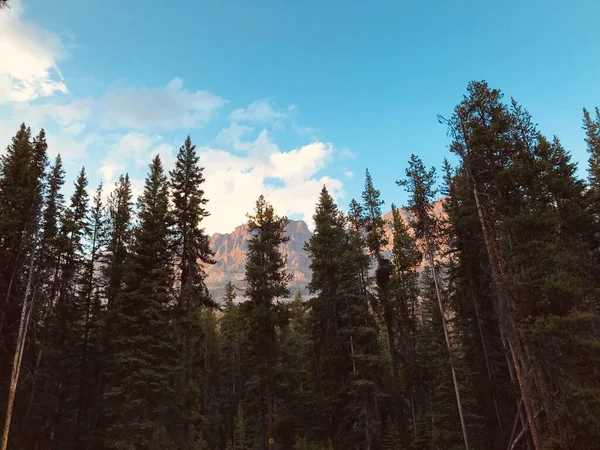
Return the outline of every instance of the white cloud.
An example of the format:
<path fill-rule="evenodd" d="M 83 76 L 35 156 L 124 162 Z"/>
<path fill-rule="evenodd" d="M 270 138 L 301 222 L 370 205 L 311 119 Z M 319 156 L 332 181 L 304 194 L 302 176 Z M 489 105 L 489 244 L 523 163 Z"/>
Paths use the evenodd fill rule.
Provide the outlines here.
<path fill-rule="evenodd" d="M 345 148 L 340 150 L 338 154 L 338 158 L 345 160 L 352 159 L 356 158 L 357 154 L 349 149 Z"/>
<path fill-rule="evenodd" d="M 144 176 L 154 155 L 159 154 L 167 172 L 174 166 L 176 150 L 160 133 L 175 130 L 192 130 L 206 124 L 227 101 L 207 91 L 185 88 L 182 78 L 175 78 L 163 87 L 114 86 L 105 93 L 93 98 L 74 98 L 70 96 L 52 96 L 69 92 L 56 64 L 69 55 L 64 41 L 55 34 L 25 20 L 21 0 L 12 0 L 13 9 L 0 13 L 0 136 L 3 146 L 9 143 L 22 119 L 35 131 L 46 127 L 50 158 L 61 153 L 66 168 L 69 187 L 81 163 L 86 163 L 92 185 L 102 178 L 105 185 L 105 197 L 112 190 L 119 174 L 130 171 L 133 191 L 136 198 L 143 190 Z M 211 214 L 204 223 L 208 232 L 227 232 L 245 221 L 245 212 L 251 212 L 258 196 L 263 193 L 280 215 L 297 215 L 310 222 L 321 187 L 326 184 L 335 198 L 343 195 L 342 181 L 321 174 L 333 157 L 343 157 L 343 152 L 336 152 L 332 145 L 318 141 L 315 129 L 292 125 L 292 131 L 302 135 L 311 135 L 312 143 L 284 152 L 274 141 L 269 130 L 282 130 L 295 114 L 295 104 L 278 110 L 268 98 L 251 103 L 245 108 L 234 109 L 229 116 L 231 123 L 219 133 L 216 140 L 224 149 L 198 147 L 201 165 L 205 167 L 205 189 Z"/>
<path fill-rule="evenodd" d="M 49 96 L 57 92 L 67 93 L 67 87 L 58 69 L 57 62 L 69 54 L 59 36 L 33 23 L 23 19 L 23 7 L 20 0 L 12 1 L 11 9 L 3 9 L 0 18 L 0 71 L 0 104 L 6 102 L 25 102 L 41 97 Z"/>
<path fill-rule="evenodd" d="M 81 99 L 66 103 L 48 102 L 37 104 L 32 104 L 23 102 L 11 104 L 11 115 L 22 118 L 26 118 L 27 124 L 33 128 L 39 128 L 46 124 L 46 119 L 51 119 L 63 128 L 70 128 L 70 133 L 79 134 L 85 127 L 84 122 L 90 118 L 92 113 L 92 101 L 89 99 Z"/>
<path fill-rule="evenodd" d="M 318 139 L 317 138 L 317 134 L 321 131 L 317 128 L 308 126 L 303 126 L 295 124 L 292 125 L 292 130 L 298 134 L 303 135 L 309 136 L 314 140 Z"/>
<path fill-rule="evenodd" d="M 164 167 L 166 171 L 170 170 L 174 165 L 176 156 L 174 147 L 162 141 L 161 137 L 157 135 L 152 136 L 138 132 L 130 132 L 116 138 L 109 147 L 106 155 L 100 164 L 98 171 L 102 176 L 107 184 L 113 182 L 123 172 L 132 169 L 145 169 L 150 163 L 154 156 L 158 154 L 161 158 Z"/>
<path fill-rule="evenodd" d="M 67 134 L 59 132 L 54 133 L 47 132 L 48 153 L 50 157 L 55 157 L 59 152 L 64 161 L 69 162 L 79 161 L 83 159 L 92 145 L 98 141 L 98 137 L 94 134 L 90 134 L 80 137 L 71 136 Z"/>
<path fill-rule="evenodd" d="M 281 111 L 277 111 L 270 103 L 268 99 L 262 99 L 252 103 L 246 108 L 241 108 L 233 110 L 228 117 L 233 121 L 242 121 L 262 123 L 275 121 L 285 117 L 286 113 Z M 292 104 L 288 110 L 292 110 L 296 107 Z"/>
<path fill-rule="evenodd" d="M 273 205 L 279 215 L 299 215 L 310 223 L 322 184 L 326 184 L 335 196 L 343 195 L 342 182 L 328 177 L 316 177 L 317 173 L 324 168 L 334 153 L 333 145 L 317 142 L 288 151 L 283 151 L 274 143 L 266 130 L 262 130 L 254 140 L 244 140 L 240 138 L 249 131 L 231 127 L 221 132 L 220 137 L 236 150 L 245 152 L 240 156 L 232 154 L 224 150 L 204 148 L 200 149 L 200 162 L 205 168 L 206 185 L 205 190 L 209 202 L 208 207 L 211 214 L 204 222 L 208 232 L 228 232 L 246 221 L 244 213 L 251 212 L 259 195 L 263 194 Z M 268 182 L 274 178 L 281 182 L 274 185 Z"/>
<path fill-rule="evenodd" d="M 232 123 L 227 127 L 222 129 L 217 136 L 217 141 L 225 145 L 230 146 L 239 151 L 244 147 L 243 143 L 242 138 L 246 135 L 254 130 L 252 127 L 245 125 L 241 125 L 236 123 Z"/>
<path fill-rule="evenodd" d="M 324 168 L 326 162 L 330 159 L 333 152 L 333 148 L 330 144 L 318 143 L 313 143 L 292 151 L 286 152 L 280 152 L 272 154 L 270 158 L 270 163 L 272 171 L 270 176 L 280 178 L 288 182 L 294 183 L 300 181 L 305 180 L 311 177 L 316 173 Z"/>
<path fill-rule="evenodd" d="M 354 174 L 351 170 L 346 170 L 345 172 L 344 170 L 344 175 L 348 178 L 353 178 Z"/>
<path fill-rule="evenodd" d="M 167 130 L 187 128 L 197 128 L 207 123 L 211 118 L 214 112 L 225 103 L 223 99 L 206 91 L 192 91 L 185 89 L 181 78 L 174 78 L 163 88 L 147 88 L 137 89 L 130 87 L 114 87 L 99 101 L 98 110 L 101 117 L 101 125 L 108 128 L 128 128 L 144 130 L 157 128 Z"/>

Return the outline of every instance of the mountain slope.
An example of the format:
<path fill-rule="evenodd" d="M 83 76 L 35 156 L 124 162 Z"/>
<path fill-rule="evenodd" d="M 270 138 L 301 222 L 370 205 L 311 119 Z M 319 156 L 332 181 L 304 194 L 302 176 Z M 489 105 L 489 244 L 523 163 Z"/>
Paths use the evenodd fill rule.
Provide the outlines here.
<path fill-rule="evenodd" d="M 216 264 L 207 268 L 208 277 L 206 281 L 207 286 L 215 299 L 220 302 L 223 297 L 226 283 L 231 280 L 239 290 L 243 290 L 244 286 L 245 260 L 248 240 L 250 236 L 245 226 L 237 226 L 233 232 L 224 234 L 216 233 L 211 238 L 210 244 L 215 253 Z M 290 237 L 290 241 L 284 245 L 282 250 L 287 256 L 287 270 L 293 277 L 290 287 L 292 294 L 299 289 L 304 293 L 308 292 L 306 288 L 310 279 L 309 259 L 303 245 L 313 236 L 304 221 L 290 221 L 286 229 L 286 234 Z M 239 291 L 238 296 L 244 295 Z"/>
<path fill-rule="evenodd" d="M 231 280 L 239 290 L 238 297 L 243 297 L 245 265 L 245 258 L 247 247 L 247 242 L 250 236 L 244 225 L 239 225 L 233 232 L 224 234 L 216 233 L 211 237 L 210 244 L 215 253 L 216 264 L 207 268 L 208 277 L 206 281 L 207 286 L 215 299 L 220 302 L 223 297 L 226 283 Z M 307 288 L 311 275 L 308 256 L 303 246 L 310 238 L 312 234 L 305 222 L 290 220 L 285 233 L 290 237 L 290 241 L 283 246 L 283 251 L 287 256 L 287 270 L 293 276 L 290 286 L 293 295 L 299 289 L 303 294 L 307 294 Z M 438 217 L 443 215 L 442 201 L 435 201 L 434 212 Z M 389 243 L 387 250 L 391 249 L 391 241 L 392 235 L 391 228 L 388 228 L 387 235 Z M 406 211 L 400 210 L 404 220 L 408 225 L 409 215 Z M 384 214 L 384 219 L 391 224 L 392 218 L 392 212 Z"/>

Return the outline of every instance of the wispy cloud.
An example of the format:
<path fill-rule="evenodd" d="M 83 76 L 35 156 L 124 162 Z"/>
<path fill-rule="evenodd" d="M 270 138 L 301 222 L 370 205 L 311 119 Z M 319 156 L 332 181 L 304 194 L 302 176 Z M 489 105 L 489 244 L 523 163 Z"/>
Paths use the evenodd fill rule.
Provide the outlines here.
<path fill-rule="evenodd" d="M 41 97 L 49 96 L 57 92 L 67 93 L 67 87 L 58 68 L 58 62 L 69 55 L 61 39 L 58 35 L 46 30 L 34 23 L 23 20 L 23 8 L 20 0 L 12 1 L 12 8 L 3 10 L 0 19 L 0 104 L 5 102 L 12 101 L 26 102 Z"/>
<path fill-rule="evenodd" d="M 114 85 L 105 92 L 83 98 L 72 92 L 67 95 L 54 95 L 67 92 L 67 84 L 59 74 L 57 63 L 68 54 L 64 42 L 55 34 L 23 20 L 21 2 L 14 1 L 12 10 L 0 15 L 0 138 L 2 146 L 6 145 L 23 119 L 34 131 L 46 127 L 50 156 L 61 153 L 67 169 L 67 177 L 71 179 L 82 164 L 86 164 L 92 187 L 103 180 L 106 196 L 121 173 L 130 172 L 135 196 L 141 192 L 147 167 L 154 155 L 159 154 L 167 171 L 173 167 L 178 147 L 189 131 L 198 148 L 206 179 L 205 189 L 211 214 L 204 223 L 208 232 L 229 231 L 244 221 L 244 214 L 251 211 L 258 196 L 263 193 L 279 213 L 302 217 L 310 223 L 316 200 L 323 184 L 327 185 L 334 197 L 342 197 L 344 193 L 342 181 L 325 174 L 331 162 L 348 156 L 348 150 L 337 151 L 333 145 L 317 139 L 317 129 L 293 124 L 297 111 L 294 104 L 280 110 L 270 99 L 257 100 L 244 108 L 233 109 L 215 137 L 204 136 L 205 142 L 194 140 L 194 131 L 215 119 L 217 111 L 228 102 L 221 97 L 207 91 L 185 86 L 182 78 L 175 78 L 162 87 L 143 87 L 129 84 Z M 293 148 L 282 149 L 275 140 L 283 131 L 304 137 L 306 143 Z M 208 147 L 208 142 L 217 143 L 220 148 Z"/>
<path fill-rule="evenodd" d="M 150 88 L 114 87 L 100 100 L 98 107 L 102 126 L 110 128 L 157 129 L 170 130 L 186 128 L 194 128 L 204 125 L 211 119 L 214 112 L 225 104 L 225 100 L 218 96 L 205 91 L 184 89 L 182 78 L 174 78 L 163 88 Z"/>
<path fill-rule="evenodd" d="M 231 121 L 261 123 L 274 122 L 282 119 L 287 116 L 287 111 L 279 111 L 274 108 L 268 99 L 262 99 L 252 103 L 246 108 L 241 108 L 235 109 L 230 113 L 229 117 Z M 291 105 L 288 109 L 289 112 L 294 109 L 294 105 Z"/>

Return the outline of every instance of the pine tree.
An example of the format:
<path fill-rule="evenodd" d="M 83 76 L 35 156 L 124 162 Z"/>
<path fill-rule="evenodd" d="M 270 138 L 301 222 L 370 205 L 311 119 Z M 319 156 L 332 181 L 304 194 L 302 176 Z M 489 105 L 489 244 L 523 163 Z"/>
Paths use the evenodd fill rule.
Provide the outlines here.
<path fill-rule="evenodd" d="M 80 341 L 75 344 L 75 351 L 79 374 L 79 386 L 75 438 L 77 445 L 88 445 L 97 426 L 100 412 L 100 396 L 99 387 L 102 364 L 102 349 L 103 313 L 101 303 L 102 287 L 101 272 L 99 266 L 106 241 L 105 212 L 102 200 L 103 190 L 101 182 L 92 201 L 92 206 L 90 212 L 90 226 L 88 231 L 85 260 L 83 266 L 80 291 L 78 295 L 78 307 L 81 316 L 80 320 L 81 334 Z"/>
<path fill-rule="evenodd" d="M 417 427 L 415 413 L 415 387 L 417 383 L 416 376 L 417 371 L 416 344 L 417 305 L 419 292 L 418 279 L 418 270 L 422 259 L 422 255 L 417 246 L 416 240 L 410 235 L 399 210 L 392 204 L 392 244 L 391 260 L 393 267 L 391 286 L 391 299 L 396 327 L 394 338 L 391 342 L 393 346 L 389 351 L 395 354 L 401 369 L 399 380 L 403 382 L 401 388 L 404 394 L 402 401 L 408 401 L 410 410 L 411 426 L 413 437 L 417 432 Z"/>
<path fill-rule="evenodd" d="M 277 399 L 279 445 L 284 448 L 292 448 L 297 435 L 313 438 L 314 420 L 313 413 L 315 406 L 311 380 L 311 351 L 307 309 L 309 305 L 303 299 L 300 291 L 297 291 L 292 301 L 287 304 L 285 310 L 287 317 L 285 323 L 278 327 L 277 334 L 280 350 L 280 356 L 275 374 L 277 380 L 278 390 Z"/>
<path fill-rule="evenodd" d="M 106 404 L 104 396 L 109 381 L 107 375 L 108 364 L 114 356 L 113 339 L 119 332 L 119 317 L 118 300 L 124 286 L 126 263 L 133 235 L 132 230 L 132 195 L 129 177 L 126 173 L 120 176 L 108 198 L 107 209 L 106 238 L 106 247 L 100 259 L 102 268 L 103 291 L 101 296 L 104 300 L 102 311 L 102 364 L 99 375 L 100 415 L 97 430 L 95 437 L 101 448 L 107 426 L 110 406 Z"/>
<path fill-rule="evenodd" d="M 203 415 L 202 409 L 196 410 L 202 403 L 200 398 L 191 397 L 192 394 L 208 396 L 208 392 L 203 392 L 202 381 L 198 378 L 199 372 L 193 367 L 203 363 L 195 359 L 200 356 L 198 349 L 207 343 L 201 343 L 202 332 L 199 321 L 202 306 L 216 307 L 216 303 L 212 299 L 204 282 L 206 276 L 204 266 L 214 264 L 213 253 L 209 247 L 209 238 L 200 226 L 209 213 L 204 208 L 208 201 L 204 196 L 202 186 L 205 180 L 203 176 L 203 168 L 199 166 L 199 158 L 189 136 L 178 152 L 175 168 L 170 174 L 171 178 L 170 182 L 174 208 L 173 213 L 175 223 L 174 232 L 174 246 L 178 269 L 178 322 L 176 327 L 180 370 L 180 376 L 176 390 L 180 396 L 181 434 L 180 442 L 183 448 L 189 448 L 193 439 L 193 427 L 199 427 L 198 421 L 194 424 L 189 423 L 189 419 L 192 415 L 198 418 Z"/>
<path fill-rule="evenodd" d="M 273 448 L 277 438 L 274 434 L 276 417 L 274 409 L 276 400 L 275 395 L 277 388 L 275 384 L 274 370 L 278 360 L 278 345 L 276 337 L 276 328 L 281 318 L 281 308 L 276 300 L 290 296 L 287 285 L 291 277 L 286 271 L 286 258 L 280 251 L 280 246 L 290 239 L 284 234 L 288 219 L 276 216 L 273 208 L 262 195 L 257 200 L 254 214 L 249 216 L 247 227 L 252 236 L 248 242 L 245 276 L 246 288 L 245 293 L 249 300 L 247 316 L 249 331 L 248 337 L 251 350 L 251 372 L 248 383 L 249 390 L 248 395 L 255 398 L 251 411 L 257 422 L 254 442 L 255 446 Z"/>
<path fill-rule="evenodd" d="M 35 299 L 34 274 L 37 270 L 37 246 L 40 217 L 43 200 L 43 180 L 46 164 L 46 154 L 47 146 L 43 129 L 31 142 L 31 131 L 23 124 L 0 160 L 0 255 L 2 259 L 0 265 L 0 387 L 4 387 L 7 380 L 8 399 L 1 445 L 3 450 L 7 447 L 17 389 L 20 379 L 20 370 L 23 363 L 25 347 L 29 347 L 28 331 Z"/>
<path fill-rule="evenodd" d="M 508 447 L 510 421 L 516 414 L 518 407 L 514 397 L 514 390 L 510 378 L 497 319 L 494 312 L 494 301 L 489 288 L 490 282 L 487 256 L 480 251 L 484 246 L 474 201 L 468 190 L 468 184 L 463 172 L 453 170 L 445 160 L 445 194 L 444 209 L 447 215 L 445 226 L 446 237 L 448 244 L 448 257 L 447 261 L 449 304 L 455 313 L 454 329 L 465 351 L 463 362 L 469 366 L 473 379 L 474 395 L 477 400 L 487 433 L 487 447 L 501 449 Z M 522 413 L 521 425 L 526 423 L 526 419 Z"/>
<path fill-rule="evenodd" d="M 436 254 L 439 250 L 439 227 L 438 222 L 433 212 L 433 200 L 437 192 L 434 187 L 435 179 L 435 169 L 426 170 L 421 160 L 413 154 L 409 162 L 409 166 L 406 170 L 406 179 L 397 182 L 400 186 L 404 186 L 411 195 L 409 202 L 409 209 L 413 216 L 411 221 L 416 237 L 422 240 L 424 252 L 433 280 L 440 313 L 440 320 L 449 357 L 449 362 L 459 415 L 465 449 L 469 450 L 469 441 L 467 427 L 461 394 L 452 353 L 452 346 L 446 321 L 441 290 L 441 281 L 436 266 Z"/>
<path fill-rule="evenodd" d="M 595 110 L 595 117 L 593 117 L 588 110 L 584 108 L 584 128 L 586 135 L 586 142 L 589 155 L 589 161 L 588 170 L 590 187 L 594 194 L 594 200 L 597 202 L 600 198 L 598 193 L 600 190 L 600 108 L 596 107 Z"/>
<path fill-rule="evenodd" d="M 346 222 L 327 190 L 323 187 L 314 216 L 315 232 L 307 246 L 311 262 L 312 278 L 309 290 L 316 296 L 311 299 L 311 330 L 318 376 L 315 381 L 315 389 L 324 393 L 317 408 L 323 413 L 319 435 L 321 441 L 331 440 L 335 448 L 373 448 L 378 444 L 379 436 L 381 392 L 381 360 L 379 356 L 378 335 L 375 319 L 369 311 L 366 289 L 366 275 L 368 264 L 368 255 L 364 252 L 365 244 L 358 227 L 362 225 L 362 209 L 356 201 L 351 205 L 354 232 L 346 231 Z"/>
<path fill-rule="evenodd" d="M 151 445 L 157 448 L 170 445 L 171 440 L 167 433 L 169 407 L 172 395 L 168 380 L 173 374 L 175 365 L 172 329 L 170 325 L 173 281 L 171 241 L 171 215 L 169 209 L 168 185 L 160 158 L 156 156 L 152 162 L 139 203 L 139 224 L 135 230 L 130 252 L 126 262 L 123 287 L 116 299 L 115 334 L 112 338 L 111 352 L 107 373 L 106 407 L 109 423 L 104 440 L 106 448 L 122 449 L 127 448 L 147 448 Z"/>
<path fill-rule="evenodd" d="M 225 288 L 223 314 L 219 322 L 219 336 L 220 344 L 219 348 L 220 362 L 220 411 L 223 417 L 222 432 L 227 442 L 232 439 L 234 430 L 234 416 L 243 396 L 242 361 L 242 344 L 246 341 L 243 318 L 240 313 L 240 308 L 236 301 L 236 288 L 232 282 L 228 281 Z"/>
<path fill-rule="evenodd" d="M 128 174 L 120 176 L 108 200 L 108 235 L 106 252 L 103 258 L 104 268 L 104 276 L 106 280 L 105 295 L 107 303 L 106 307 L 109 312 L 115 309 L 115 302 L 122 289 L 124 277 L 124 269 L 132 237 L 132 229 L 131 222 L 133 217 L 132 204 L 132 189 Z"/>
<path fill-rule="evenodd" d="M 53 297 L 52 320 L 50 324 L 52 338 L 49 343 L 47 355 L 41 362 L 40 369 L 47 373 L 47 384 L 43 389 L 46 399 L 39 399 L 45 402 L 46 418 L 43 428 L 47 428 L 46 438 L 50 440 L 50 446 L 73 446 L 77 429 L 77 418 L 79 383 L 81 378 L 78 372 L 79 360 L 75 349 L 82 336 L 81 326 L 83 314 L 79 300 L 78 286 L 82 284 L 85 238 L 89 232 L 87 181 L 85 169 L 82 168 L 74 184 L 74 191 L 71 197 L 69 206 L 65 211 L 60 226 L 58 241 L 60 252 L 60 260 Z"/>
<path fill-rule="evenodd" d="M 47 357 L 48 347 L 52 340 L 54 325 L 54 319 L 55 298 L 58 287 L 59 272 L 61 264 L 62 250 L 59 231 L 65 210 L 64 197 L 61 191 L 64 184 L 64 173 L 61 156 L 57 155 L 54 165 L 50 169 L 47 179 L 42 217 L 42 233 L 39 253 L 38 272 L 37 276 L 39 296 L 37 311 L 34 311 L 34 320 L 38 330 L 36 334 L 37 346 L 32 367 L 33 378 L 23 426 L 36 431 L 29 436 L 33 445 L 40 439 L 43 429 L 42 425 L 47 418 L 47 413 L 44 409 L 51 406 L 43 396 L 43 392 L 39 392 L 41 387 L 47 386 L 47 379 L 51 374 L 46 370 L 40 370 L 41 363 Z"/>
<path fill-rule="evenodd" d="M 345 324 L 343 317 L 345 305 L 340 293 L 341 277 L 340 262 L 345 250 L 346 239 L 345 220 L 327 189 L 323 187 L 313 217 L 315 224 L 315 232 L 306 246 L 310 259 L 310 268 L 312 273 L 309 289 L 314 296 L 310 299 L 311 312 L 310 317 L 311 334 L 314 356 L 315 389 L 322 395 L 315 411 L 320 412 L 317 422 L 322 428 L 317 432 L 324 438 L 329 438 L 336 442 L 344 433 L 341 422 L 343 417 L 340 409 L 344 387 L 349 373 L 352 369 L 350 337 L 344 332 Z"/>
<path fill-rule="evenodd" d="M 386 224 L 382 216 L 381 206 L 385 203 L 380 197 L 380 192 L 374 188 L 373 182 L 370 174 L 367 169 L 364 190 L 362 194 L 363 201 L 364 223 L 366 231 L 366 241 L 367 247 L 376 264 L 375 279 L 375 294 L 377 309 L 383 320 L 385 326 L 391 371 L 390 405 L 395 421 L 395 426 L 403 440 L 403 445 L 408 446 L 408 437 L 404 407 L 404 400 L 400 394 L 400 377 L 396 351 L 397 315 L 393 299 L 392 286 L 392 278 L 393 266 L 391 262 L 383 253 L 385 247 L 388 243 L 386 235 Z"/>
<path fill-rule="evenodd" d="M 43 129 L 33 141 L 31 131 L 23 123 L 0 159 L 0 386 L 2 394 L 0 401 L 5 405 L 12 363 L 12 357 L 15 352 L 25 288 L 27 283 L 26 267 L 29 255 L 34 250 L 35 240 L 35 231 L 38 225 L 39 211 L 42 205 L 42 185 L 46 162 L 46 147 L 45 134 Z"/>
<path fill-rule="evenodd" d="M 595 303 L 594 287 L 584 280 L 593 280 L 591 255 L 595 246 L 589 239 L 594 233 L 581 183 L 576 180 L 567 154 L 556 139 L 551 143 L 540 135 L 527 112 L 514 101 L 508 106 L 502 103 L 501 92 L 488 88 L 486 82 L 472 82 L 468 88 L 468 94 L 455 110 L 450 129 L 454 139 L 451 148 L 460 158 L 474 202 L 488 258 L 497 314 L 514 381 L 518 384 L 534 448 L 539 449 L 552 440 L 562 441 L 566 432 L 559 424 L 558 405 L 568 401 L 569 391 L 559 387 L 562 376 L 552 370 L 542 356 L 544 338 L 534 344 L 528 340 L 528 332 L 547 321 L 552 314 L 575 314 L 575 307 L 588 308 Z M 573 264 L 578 258 L 583 264 Z M 548 392 L 558 392 L 554 398 Z M 553 367 L 561 366 L 554 360 Z"/>

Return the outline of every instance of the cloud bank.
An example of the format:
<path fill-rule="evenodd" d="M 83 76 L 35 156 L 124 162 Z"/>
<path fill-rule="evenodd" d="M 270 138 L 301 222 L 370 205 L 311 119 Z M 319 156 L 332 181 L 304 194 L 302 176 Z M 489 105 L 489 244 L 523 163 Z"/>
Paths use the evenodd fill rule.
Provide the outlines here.
<path fill-rule="evenodd" d="M 189 133 L 197 146 L 201 163 L 205 168 L 205 190 L 211 215 L 203 224 L 208 232 L 227 232 L 246 221 L 245 213 L 251 212 L 259 195 L 264 194 L 279 214 L 303 218 L 312 226 L 312 216 L 321 187 L 326 184 L 335 197 L 343 197 L 343 182 L 327 174 L 329 168 L 337 160 L 353 157 L 348 149 L 337 151 L 332 143 L 321 142 L 316 136 L 317 128 L 297 125 L 294 121 L 297 111 L 295 104 L 279 110 L 271 99 L 259 99 L 246 106 L 231 106 L 228 114 L 216 114 L 232 102 L 214 93 L 194 87 L 193 79 L 185 81 L 176 76 L 161 86 L 145 86 L 134 83 L 109 84 L 110 88 L 93 96 L 79 96 L 68 88 L 69 80 L 62 77 L 58 65 L 68 58 L 75 59 L 59 35 L 24 19 L 22 3 L 13 0 L 13 8 L 0 14 L 0 143 L 5 148 L 21 121 L 25 121 L 34 132 L 43 127 L 47 130 L 50 156 L 61 154 L 67 170 L 67 189 L 71 185 L 77 171 L 82 164 L 86 165 L 92 188 L 101 180 L 109 192 L 121 173 L 129 172 L 136 195 L 140 193 L 148 166 L 154 155 L 159 154 L 167 171 L 173 168 L 178 148 Z M 284 132 L 290 133 L 301 143 L 293 148 L 281 148 L 272 136 Z M 193 136 L 209 123 L 221 129 L 214 136 L 197 140 Z"/>

